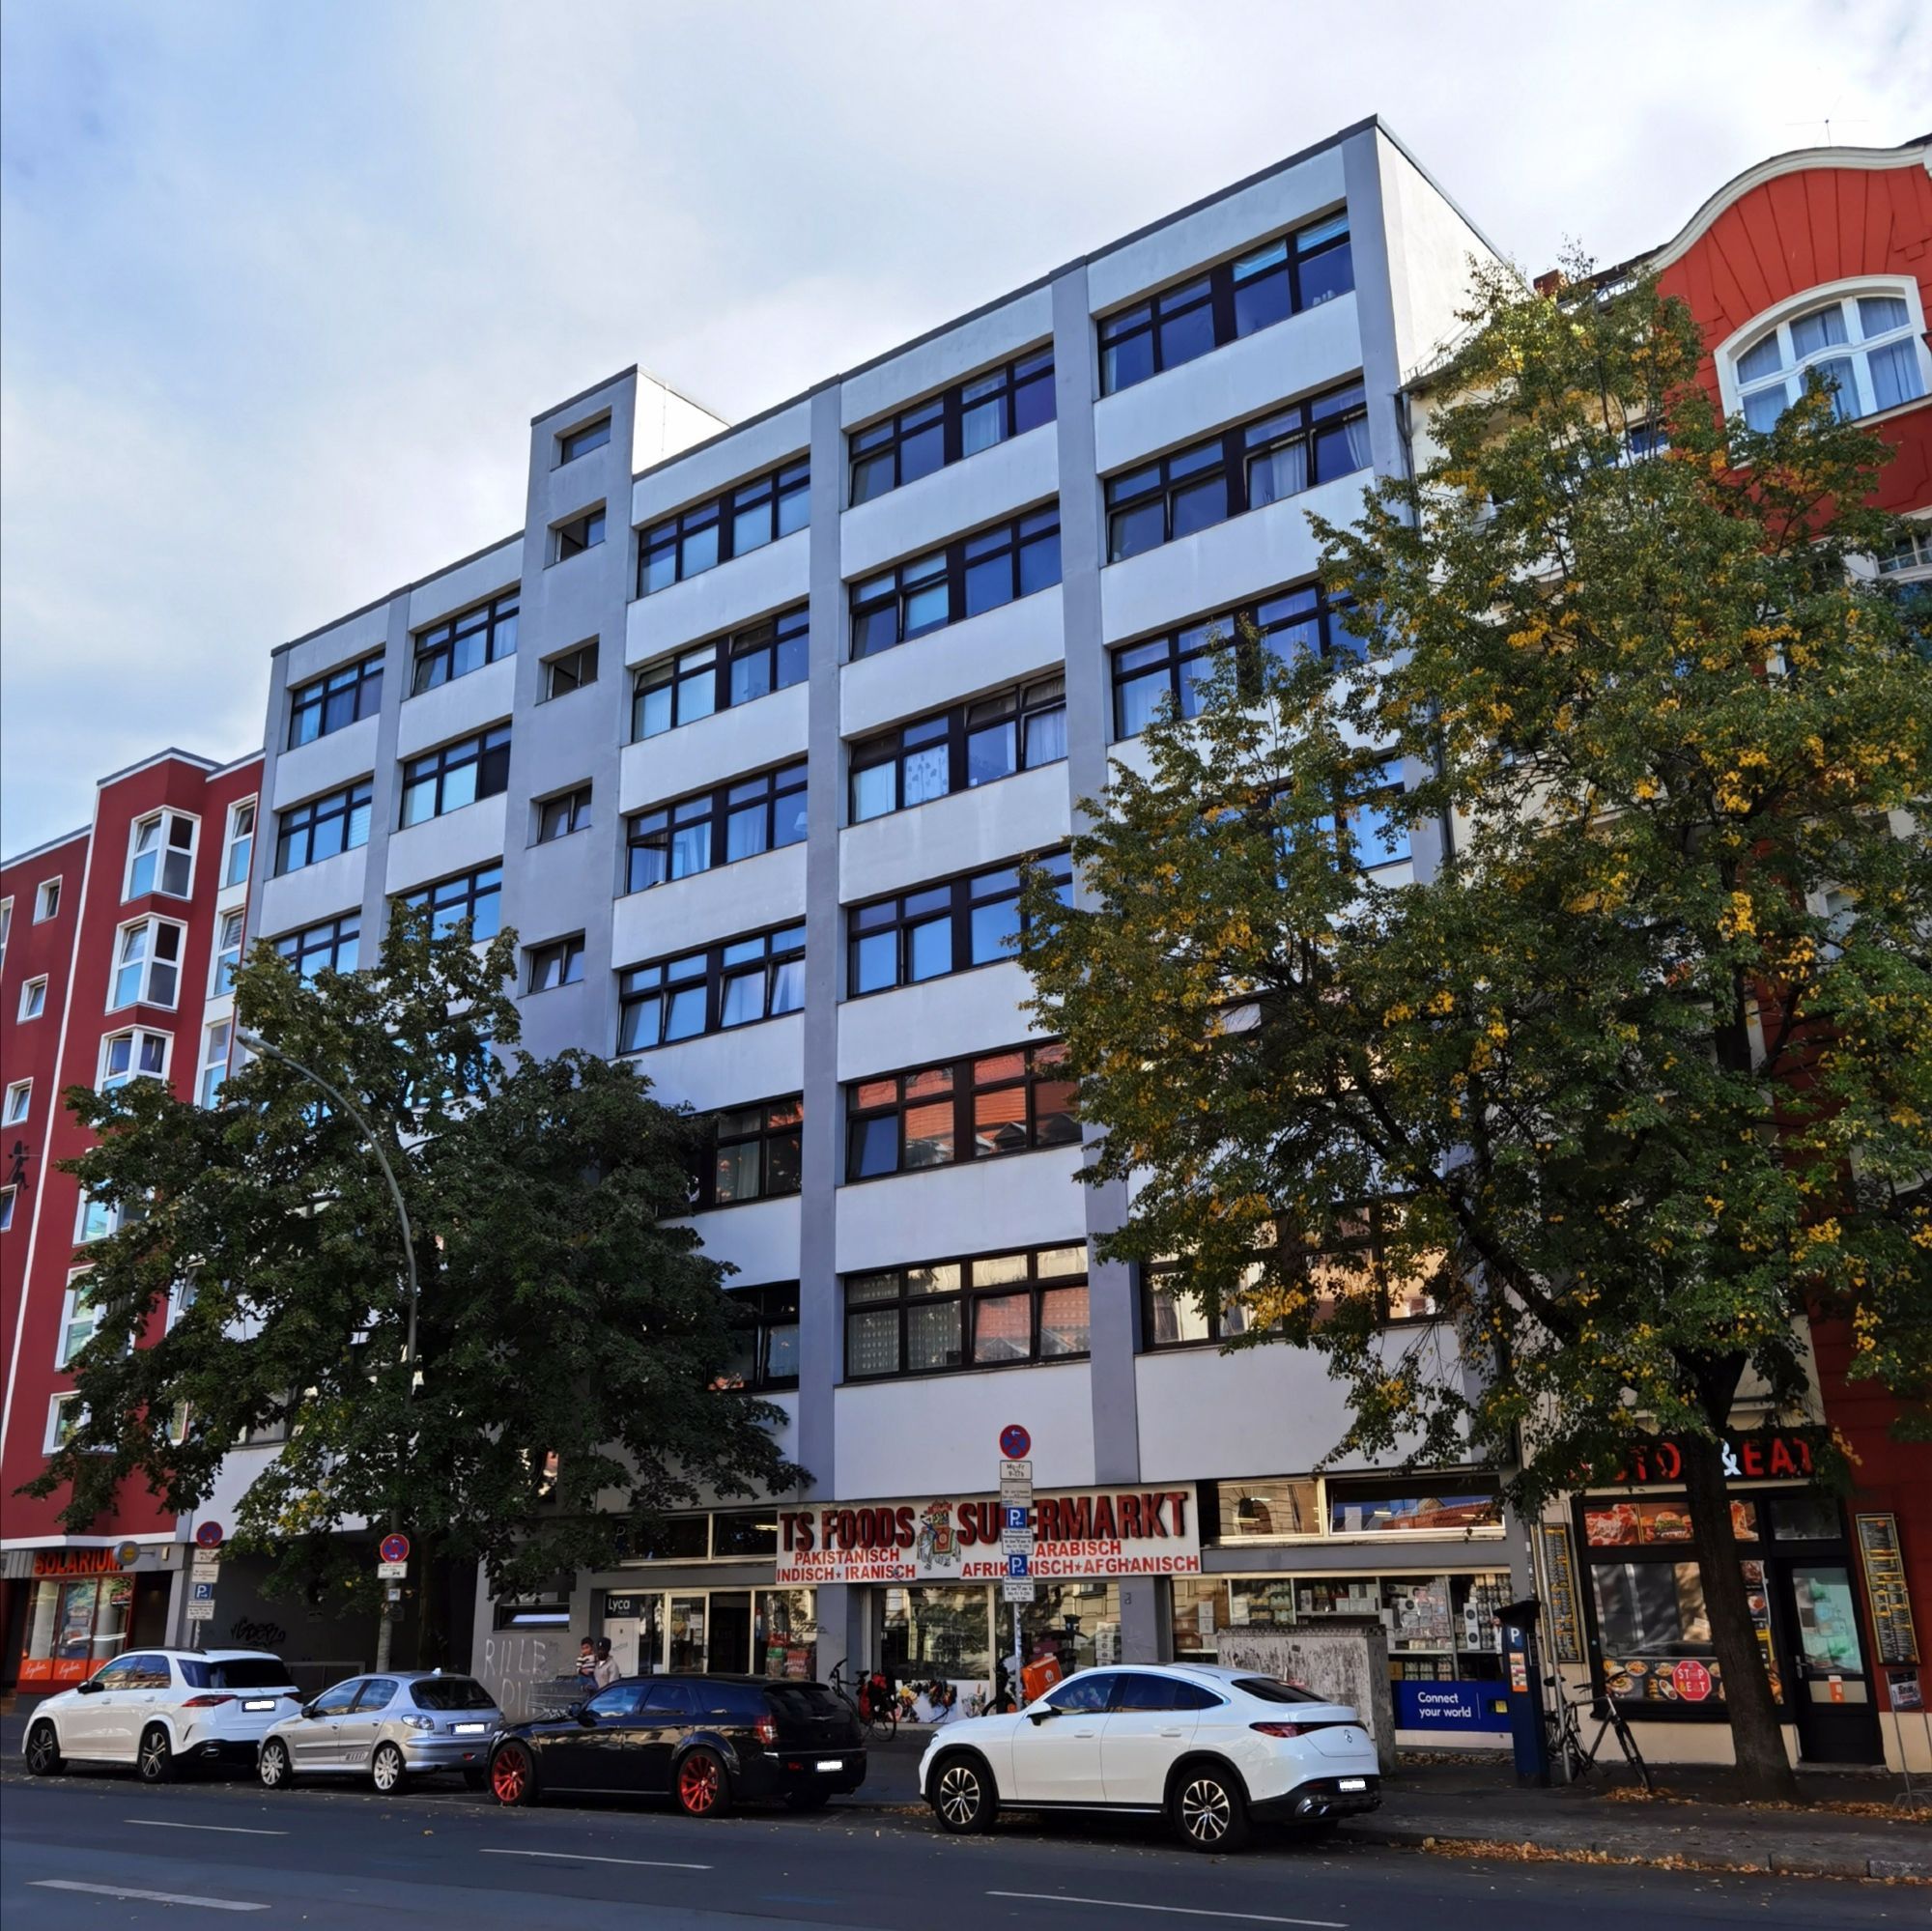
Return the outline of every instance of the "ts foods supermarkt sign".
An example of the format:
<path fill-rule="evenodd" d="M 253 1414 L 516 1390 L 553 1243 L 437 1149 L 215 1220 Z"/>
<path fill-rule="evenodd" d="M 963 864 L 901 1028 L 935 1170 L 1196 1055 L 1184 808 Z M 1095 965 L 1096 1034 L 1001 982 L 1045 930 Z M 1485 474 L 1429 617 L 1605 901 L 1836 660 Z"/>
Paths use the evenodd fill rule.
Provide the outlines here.
<path fill-rule="evenodd" d="M 781 1586 L 807 1586 L 819 1583 L 1001 1580 L 1009 1573 L 1002 1546 L 1003 1511 L 997 1496 L 934 1497 L 780 1512 L 776 1582 Z M 1035 1543 L 1029 1573 L 1040 1579 L 1199 1574 L 1201 1562 L 1195 1489 L 1190 1484 L 1156 1489 L 1037 1490 L 1031 1512 Z"/>

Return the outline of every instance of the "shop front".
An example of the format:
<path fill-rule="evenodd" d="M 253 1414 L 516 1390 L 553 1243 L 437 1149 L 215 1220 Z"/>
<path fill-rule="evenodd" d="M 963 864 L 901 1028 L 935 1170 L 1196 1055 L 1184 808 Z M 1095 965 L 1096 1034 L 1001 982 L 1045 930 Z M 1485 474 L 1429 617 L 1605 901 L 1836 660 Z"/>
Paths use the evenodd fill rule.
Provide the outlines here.
<path fill-rule="evenodd" d="M 24 1617 L 14 1661 L 14 1682 L 24 1691 L 51 1691 L 84 1680 L 131 1644 L 143 1646 L 165 1643 L 176 1547 L 126 1542 L 104 1547 L 67 1547 L 9 1551 L 8 1562 L 24 1591 Z"/>
<path fill-rule="evenodd" d="M 1804 1430 L 1780 1430 L 1738 1435 L 1726 1447 L 1729 1522 L 1761 1656 L 1783 1721 L 1793 1727 L 1802 1762 L 1862 1764 L 1883 1761 L 1871 1646 L 1860 1611 L 1856 1549 L 1839 1501 L 1811 1485 L 1811 1441 Z M 1584 1663 L 1593 1691 L 1612 1697 L 1629 1720 L 1661 1726 L 1718 1726 L 1726 1722 L 1723 1672 L 1715 1656 L 1701 1569 L 1688 1548 L 1693 1533 L 1676 1447 L 1666 1437 L 1632 1465 L 1616 1488 L 1575 1497 L 1569 1526 L 1581 1559 L 1584 1586 L 1575 1591 L 1582 1627 L 1567 1627 L 1561 1610 L 1550 1622 L 1557 1661 Z M 1548 1572 L 1569 1558 L 1545 1522 L 1546 1601 L 1565 1600 L 1562 1584 L 1550 1591 Z M 1675 1751 L 1669 1734 L 1651 1733 L 1641 1746 L 1660 1757 L 1704 1753 L 1690 1737 Z"/>

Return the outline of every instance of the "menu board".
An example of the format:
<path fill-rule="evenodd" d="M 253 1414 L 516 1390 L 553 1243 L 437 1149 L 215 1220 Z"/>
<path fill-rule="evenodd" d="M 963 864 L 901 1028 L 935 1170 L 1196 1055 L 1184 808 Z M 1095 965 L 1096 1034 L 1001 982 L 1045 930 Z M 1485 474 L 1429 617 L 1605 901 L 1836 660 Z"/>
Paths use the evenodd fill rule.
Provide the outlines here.
<path fill-rule="evenodd" d="M 1855 1518 L 1857 1538 L 1862 1562 L 1877 1651 L 1879 1664 L 1912 1666 L 1919 1661 L 1915 1626 L 1902 1560 L 1895 1514 L 1859 1514 Z"/>
<path fill-rule="evenodd" d="M 1568 1527 L 1559 1523 L 1542 1523 L 1540 1527 L 1548 1615 L 1547 1638 L 1556 1662 L 1576 1664 L 1584 1661 L 1574 1555 Z"/>
<path fill-rule="evenodd" d="M 1690 1543 L 1694 1537 L 1687 1501 L 1675 1500 L 1614 1501 L 1586 1506 L 1584 1514 L 1585 1538 L 1591 1548 Z M 1757 1540 L 1756 1504 L 1736 1497 L 1728 1503 L 1733 1536 L 1740 1541 Z"/>

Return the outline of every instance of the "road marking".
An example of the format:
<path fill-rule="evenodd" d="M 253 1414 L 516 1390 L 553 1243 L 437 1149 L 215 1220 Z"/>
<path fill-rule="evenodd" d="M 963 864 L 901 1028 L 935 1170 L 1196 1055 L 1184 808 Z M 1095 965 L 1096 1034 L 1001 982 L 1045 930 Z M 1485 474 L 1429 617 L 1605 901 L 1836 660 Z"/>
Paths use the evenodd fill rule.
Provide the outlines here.
<path fill-rule="evenodd" d="M 185 1905 L 238 1912 L 254 1912 L 270 1909 L 269 1904 L 66 1880 L 31 1880 L 31 1888 L 41 1888 L 106 1896 L 120 1901 L 146 1901 L 171 1905 Z"/>
<path fill-rule="evenodd" d="M 233 1834 L 246 1834 L 270 1837 L 281 1837 L 289 1834 L 288 1831 L 218 1826 L 163 1820 L 128 1818 L 123 1820 L 125 1825 L 145 1828 L 161 1828 Z"/>
<path fill-rule="evenodd" d="M 1321 1920 L 1248 1913 L 1210 1910 L 1062 1894 L 990 1890 L 985 1895 L 993 1897 L 1080 1905 L 1089 1905 L 1117 1910 L 1129 1910 L 1263 1924 L 1314 1927 L 1314 1931 L 1347 1931 L 1346 1925 L 1339 1920 Z"/>
<path fill-rule="evenodd" d="M 581 1853 L 482 1847 L 481 1854 L 595 1862 L 639 1867 L 708 1871 L 715 1867 L 705 1863 L 618 1858 Z"/>

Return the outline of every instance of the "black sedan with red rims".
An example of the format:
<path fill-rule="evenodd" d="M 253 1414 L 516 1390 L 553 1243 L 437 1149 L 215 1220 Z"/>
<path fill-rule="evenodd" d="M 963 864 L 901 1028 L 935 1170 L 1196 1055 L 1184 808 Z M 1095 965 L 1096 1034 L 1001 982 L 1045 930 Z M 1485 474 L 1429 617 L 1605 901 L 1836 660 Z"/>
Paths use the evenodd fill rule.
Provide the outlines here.
<path fill-rule="evenodd" d="M 504 1804 L 527 1804 L 542 1797 L 585 1793 L 669 1797 L 688 1816 L 723 1816 L 739 1801 L 781 1800 L 791 1809 L 812 1809 L 862 1785 L 867 1765 L 858 1721 L 850 1707 L 831 1690 L 814 1682 L 735 1676 L 672 1674 L 623 1680 L 596 1692 L 569 1714 L 510 1725 L 497 1737 L 490 1759 L 489 1787 Z"/>

